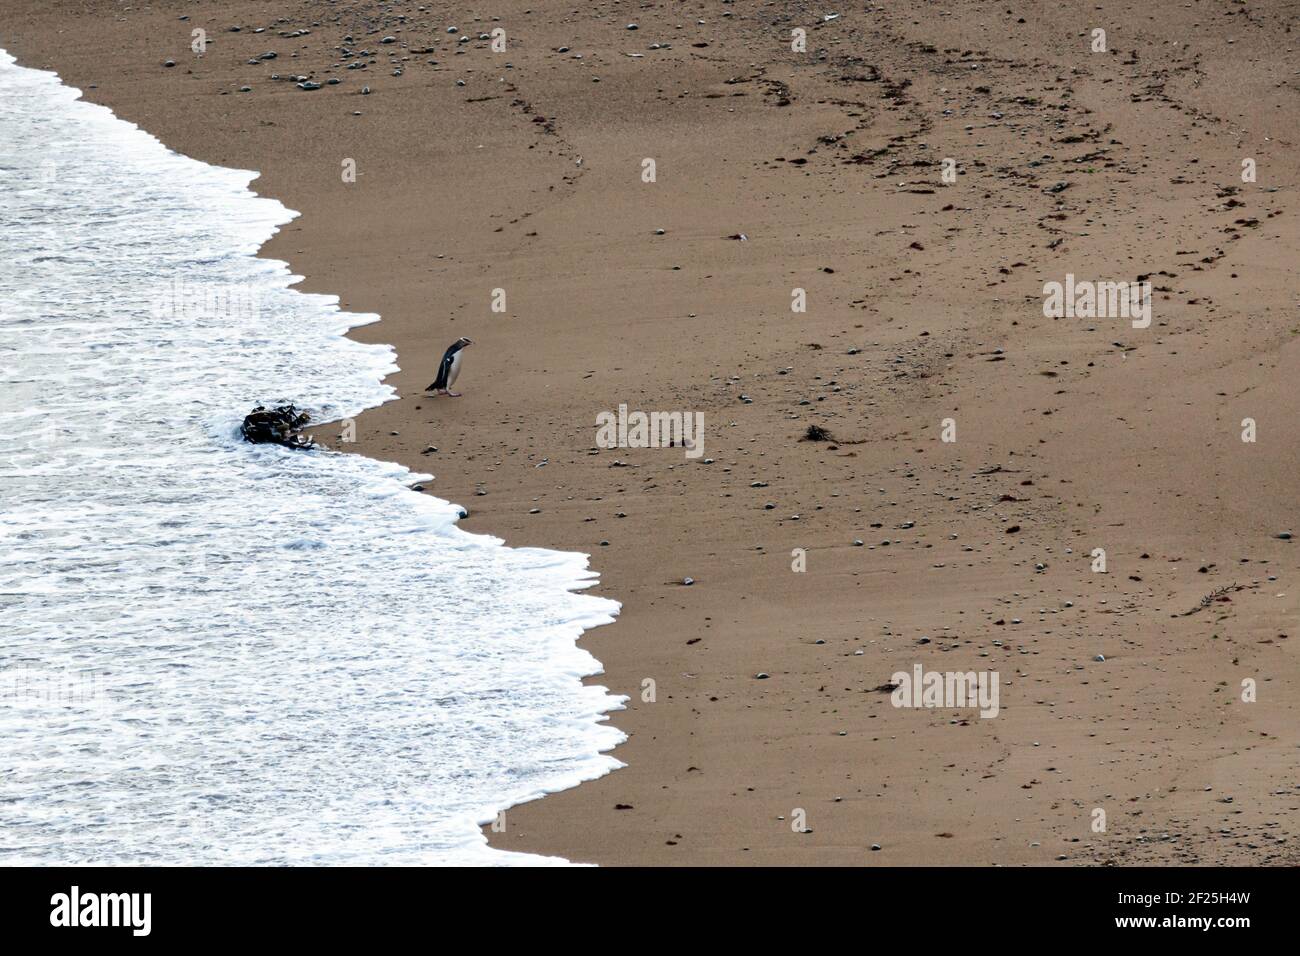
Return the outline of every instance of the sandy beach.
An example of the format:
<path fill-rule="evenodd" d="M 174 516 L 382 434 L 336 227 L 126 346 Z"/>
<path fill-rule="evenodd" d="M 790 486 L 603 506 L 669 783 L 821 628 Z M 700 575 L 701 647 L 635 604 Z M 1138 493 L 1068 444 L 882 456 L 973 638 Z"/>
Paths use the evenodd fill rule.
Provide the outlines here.
<path fill-rule="evenodd" d="M 615 773 L 508 811 L 492 845 L 604 865 L 977 865 L 1294 864 L 1300 861 L 1299 532 L 1300 317 L 1297 313 L 1300 51 L 1294 2 L 919 3 L 906 0 L 828 9 L 797 2 L 563 5 L 509 0 L 473 7 L 393 2 L 11 0 L 0 14 L 0 46 L 201 161 L 262 172 L 253 188 L 303 214 L 262 249 L 350 310 L 383 316 L 354 337 L 396 346 L 399 399 L 360 416 L 352 443 L 330 425 L 314 434 L 337 447 L 435 474 L 425 491 L 468 508 L 462 527 L 520 545 L 586 552 L 622 615 L 581 642 L 605 667 L 593 681 L 629 699 L 609 720 L 627 734 Z M 998 672 L 999 712 L 891 706 L 891 674 L 933 670 Z M 1150 282 L 1150 320 L 1044 315 L 1044 284 L 1077 280 Z M 703 416 L 698 448 L 598 447 L 597 417 L 620 408 Z M 424 393 L 446 346 L 470 337 L 456 399 Z"/>

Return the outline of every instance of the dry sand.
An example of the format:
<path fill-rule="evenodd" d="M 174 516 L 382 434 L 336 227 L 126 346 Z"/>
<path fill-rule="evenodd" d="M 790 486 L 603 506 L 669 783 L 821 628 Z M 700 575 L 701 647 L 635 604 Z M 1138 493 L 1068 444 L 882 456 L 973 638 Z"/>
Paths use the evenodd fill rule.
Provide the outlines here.
<path fill-rule="evenodd" d="M 355 450 L 436 473 L 428 491 L 471 508 L 464 526 L 521 544 L 587 551 L 623 616 L 582 639 L 607 670 L 597 681 L 632 699 L 612 720 L 630 739 L 615 751 L 625 770 L 510 812 L 495 845 L 605 864 L 1296 863 L 1300 858 L 1296 543 L 1275 536 L 1297 528 L 1300 319 L 1296 312 L 1299 48 L 1294 2 L 892 2 L 824 7 L 794 3 L 554 4 L 505 0 L 475 7 L 371 2 L 7 2 L 0 16 L 0 44 L 200 160 L 263 171 L 257 189 L 304 213 L 264 249 L 350 308 L 384 316 L 356 337 L 396 344 L 401 398 L 360 418 Z M 1002 711 L 896 709 L 877 687 L 917 663 L 935 671 L 997 670 Z M 705 414 L 704 458 L 689 460 L 680 448 L 594 450 L 596 414 L 618 407 Z M 1044 282 L 1152 279 L 1153 323 L 1043 317 Z M 455 400 L 422 395 L 443 349 L 460 334 L 473 338 Z M 196 26 L 213 40 L 202 57 L 189 50 Z M 304 92 L 288 76 L 342 81 Z M 791 51 L 791 29 L 807 29 L 807 53 Z M 1106 29 L 1108 53 L 1090 51 L 1094 27 Z M 806 289 L 807 313 L 791 312 L 792 289 Z M 958 182 L 942 183 L 942 158 L 956 160 Z M 1257 161 L 1257 183 L 1242 183 L 1242 159 Z M 1257 680 L 1258 701 L 1241 702 L 1243 679 Z M 1107 573 L 1092 572 L 1092 549 L 1106 549 Z M 815 423 L 837 441 L 798 440 Z M 504 54 L 478 36 L 504 28 Z M 1256 420 L 1258 441 L 1241 441 L 1243 418 Z M 656 183 L 641 181 L 644 158 L 656 160 Z M 793 549 L 806 549 L 806 572 L 792 572 Z M 506 290 L 507 312 L 490 311 L 496 288 Z"/>

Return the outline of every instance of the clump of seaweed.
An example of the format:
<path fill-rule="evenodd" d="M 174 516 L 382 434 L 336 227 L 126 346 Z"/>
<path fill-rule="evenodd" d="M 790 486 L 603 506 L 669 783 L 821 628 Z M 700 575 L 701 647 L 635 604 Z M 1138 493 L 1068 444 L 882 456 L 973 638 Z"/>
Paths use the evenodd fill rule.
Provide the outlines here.
<path fill-rule="evenodd" d="M 294 448 L 306 449 L 315 447 L 310 437 L 301 436 L 298 432 L 310 422 L 310 416 L 290 403 L 269 409 L 259 404 L 243 421 L 240 431 L 245 440 L 254 443 L 272 443 Z"/>

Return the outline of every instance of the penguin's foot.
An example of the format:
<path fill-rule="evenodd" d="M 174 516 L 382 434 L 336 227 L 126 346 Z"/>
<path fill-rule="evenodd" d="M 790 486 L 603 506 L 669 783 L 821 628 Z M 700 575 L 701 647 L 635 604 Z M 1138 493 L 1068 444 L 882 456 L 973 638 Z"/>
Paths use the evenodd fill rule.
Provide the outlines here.
<path fill-rule="evenodd" d="M 444 393 L 449 397 L 462 397 L 462 393 L 453 393 L 448 390 Z"/>

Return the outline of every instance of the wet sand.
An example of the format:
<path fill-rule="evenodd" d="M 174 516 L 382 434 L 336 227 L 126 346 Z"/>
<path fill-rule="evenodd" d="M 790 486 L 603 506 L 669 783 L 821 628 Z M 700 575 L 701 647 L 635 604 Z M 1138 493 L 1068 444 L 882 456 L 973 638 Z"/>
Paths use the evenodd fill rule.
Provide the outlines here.
<path fill-rule="evenodd" d="M 384 316 L 355 337 L 396 345 L 400 399 L 361 416 L 351 450 L 435 473 L 427 491 L 469 508 L 464 527 L 523 544 L 587 552 L 622 617 L 582 638 L 607 671 L 593 680 L 631 698 L 610 720 L 629 735 L 614 774 L 510 811 L 494 845 L 604 864 L 978 864 L 1295 863 L 1300 857 L 1296 554 L 1298 461 L 1297 154 L 1300 59 L 1290 3 L 1205 3 L 885 3 L 833 12 L 797 3 L 610 4 L 587 8 L 505 2 L 474 9 L 356 2 L 56 3 L 15 0 L 0 18 L 0 45 L 199 160 L 263 171 L 254 188 L 303 213 L 263 249 L 350 309 Z M 895 708 L 882 685 L 918 663 L 929 671 L 997 671 L 1001 711 L 987 720 L 968 708 Z M 1043 286 L 1075 278 L 1152 282 L 1152 321 L 1044 317 Z M 702 455 L 675 448 L 596 448 L 596 415 L 619 407 L 704 414 Z M 447 344 L 471 337 L 457 400 L 422 394 Z M 201 57 L 189 49 L 195 27 L 212 41 Z M 792 29 L 807 30 L 807 53 L 791 51 Z M 827 429 L 832 440 L 800 440 L 810 425 Z M 1107 52 L 1091 52 L 1096 27 L 1107 30 Z M 478 36 L 505 29 L 505 52 Z"/>

